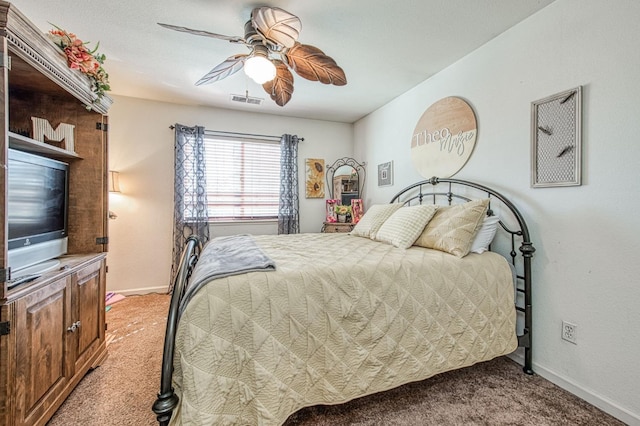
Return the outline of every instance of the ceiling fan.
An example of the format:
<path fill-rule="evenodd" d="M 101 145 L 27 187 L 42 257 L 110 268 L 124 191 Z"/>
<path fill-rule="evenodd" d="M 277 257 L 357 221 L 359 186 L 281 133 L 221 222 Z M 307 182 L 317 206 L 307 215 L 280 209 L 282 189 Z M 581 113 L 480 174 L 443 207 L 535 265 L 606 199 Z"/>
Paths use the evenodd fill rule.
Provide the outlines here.
<path fill-rule="evenodd" d="M 289 68 L 305 79 L 338 86 L 346 85 L 346 75 L 333 59 L 316 47 L 299 43 L 298 38 L 301 28 L 301 22 L 298 17 L 280 8 L 264 6 L 252 9 L 250 20 L 244 25 L 244 37 L 229 36 L 162 23 L 157 23 L 162 27 L 182 32 L 225 40 L 233 43 L 244 44 L 251 50 L 248 54 L 237 54 L 230 57 L 215 67 L 194 84 L 199 85 L 216 82 L 232 75 L 244 67 L 246 74 L 263 87 L 273 100 L 280 106 L 284 106 L 291 98 L 294 90 L 293 83 L 293 76 Z"/>

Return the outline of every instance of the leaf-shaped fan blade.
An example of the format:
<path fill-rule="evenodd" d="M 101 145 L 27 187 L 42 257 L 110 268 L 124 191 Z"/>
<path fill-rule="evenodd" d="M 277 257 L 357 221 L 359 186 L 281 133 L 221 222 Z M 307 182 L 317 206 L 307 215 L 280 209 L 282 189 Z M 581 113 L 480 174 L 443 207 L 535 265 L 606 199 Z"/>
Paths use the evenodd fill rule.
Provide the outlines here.
<path fill-rule="evenodd" d="M 237 36 L 228 36 L 210 32 L 202 30 L 197 30 L 179 26 L 169 25 L 171 24 L 157 23 L 162 27 L 181 32 L 184 32 L 196 35 L 209 37 L 216 38 L 229 41 L 235 43 L 241 43 L 246 44 L 245 40 L 241 37 Z"/>
<path fill-rule="evenodd" d="M 251 19 L 253 27 L 266 39 L 276 44 L 282 45 L 288 48 L 293 47 L 299 36 L 301 29 L 301 22 L 299 18 L 280 8 L 264 6 L 266 7 L 255 8 L 252 12 Z"/>
<path fill-rule="evenodd" d="M 297 74 L 306 79 L 313 81 L 320 81 L 321 83 L 342 86 L 347 84 L 345 73 L 336 63 L 332 58 L 326 55 L 319 49 L 313 46 L 296 43 L 293 48 L 289 49 L 286 53 L 286 57 L 289 63 Z"/>
<path fill-rule="evenodd" d="M 273 100 L 280 106 L 284 106 L 291 98 L 294 90 L 293 83 L 293 76 L 286 65 L 281 60 L 273 60 L 274 66 L 275 64 L 277 73 L 274 79 L 263 84 L 263 87 Z"/>
<path fill-rule="evenodd" d="M 194 84 L 197 86 L 218 81 L 223 79 L 235 73 L 243 68 L 246 59 L 248 55 L 244 54 L 239 54 L 230 57 L 220 64 L 215 67 Z"/>

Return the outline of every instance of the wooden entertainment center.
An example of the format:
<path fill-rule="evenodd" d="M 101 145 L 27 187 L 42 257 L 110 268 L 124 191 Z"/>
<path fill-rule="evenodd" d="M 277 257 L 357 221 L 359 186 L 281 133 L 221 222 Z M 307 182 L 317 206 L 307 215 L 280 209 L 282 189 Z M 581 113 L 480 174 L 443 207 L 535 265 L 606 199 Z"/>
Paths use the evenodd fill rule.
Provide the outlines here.
<path fill-rule="evenodd" d="M 10 3 L 0 1 L 0 163 L 0 201 L 3 207 L 0 211 L 0 299 L 0 425 L 44 425 L 89 370 L 96 367 L 106 358 L 105 323 L 106 254 L 108 246 L 108 212 L 107 113 L 112 101 L 108 96 L 100 98 L 93 92 L 90 80 L 78 71 L 70 69 L 61 50 Z M 8 283 L 11 273 L 7 260 L 8 243 L 7 226 L 7 177 L 8 147 L 34 153 L 69 163 L 68 254 L 59 259 L 60 265 L 35 280 L 9 288 Z M 61 123 L 74 125 L 74 151 L 32 139 L 32 117 L 46 119 L 54 129 Z"/>

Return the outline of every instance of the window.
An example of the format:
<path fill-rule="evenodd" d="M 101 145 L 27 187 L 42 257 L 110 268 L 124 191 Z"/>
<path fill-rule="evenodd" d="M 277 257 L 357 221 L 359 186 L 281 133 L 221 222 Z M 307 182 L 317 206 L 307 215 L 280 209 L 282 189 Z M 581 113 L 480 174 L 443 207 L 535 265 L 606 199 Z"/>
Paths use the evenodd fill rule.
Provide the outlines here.
<path fill-rule="evenodd" d="M 205 133 L 204 139 L 205 149 L 208 215 L 211 221 L 278 219 L 278 213 L 280 182 L 280 142 L 244 137 L 231 137 Z"/>

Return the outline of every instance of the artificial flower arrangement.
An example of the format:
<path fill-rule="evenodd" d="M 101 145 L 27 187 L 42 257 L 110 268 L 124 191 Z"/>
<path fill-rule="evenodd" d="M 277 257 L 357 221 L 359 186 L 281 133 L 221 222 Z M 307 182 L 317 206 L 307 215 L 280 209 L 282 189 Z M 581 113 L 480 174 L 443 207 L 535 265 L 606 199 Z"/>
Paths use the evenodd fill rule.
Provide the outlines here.
<path fill-rule="evenodd" d="M 104 54 L 96 53 L 100 43 L 98 42 L 93 50 L 89 50 L 86 43 L 81 40 L 74 34 L 68 32 L 54 25 L 56 29 L 50 30 L 48 36 L 65 54 L 67 58 L 68 66 L 72 69 L 76 69 L 88 76 L 92 83 L 92 89 L 99 99 L 103 97 L 106 91 L 110 90 L 107 73 L 102 66 L 106 58 Z"/>
<path fill-rule="evenodd" d="M 335 208 L 336 214 L 341 215 L 347 215 L 351 214 L 352 211 L 351 206 L 347 205 L 336 205 Z"/>

